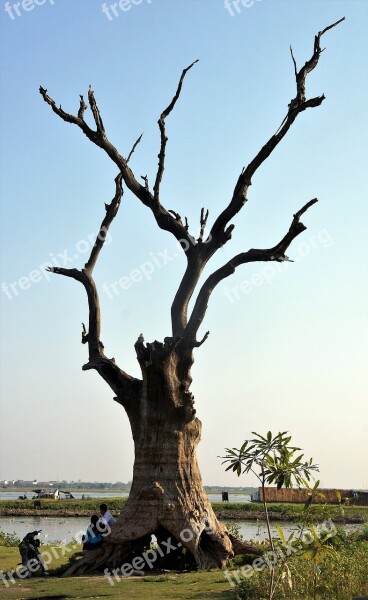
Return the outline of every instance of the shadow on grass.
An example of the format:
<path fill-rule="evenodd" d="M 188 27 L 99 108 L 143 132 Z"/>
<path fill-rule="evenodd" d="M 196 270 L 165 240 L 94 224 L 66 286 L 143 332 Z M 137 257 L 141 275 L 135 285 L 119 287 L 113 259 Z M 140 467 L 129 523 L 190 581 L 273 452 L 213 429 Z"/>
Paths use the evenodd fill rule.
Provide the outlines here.
<path fill-rule="evenodd" d="M 56 595 L 38 596 L 34 596 L 27 599 L 29 600 L 67 600 L 67 596 L 63 595 L 55 594 Z"/>
<path fill-rule="evenodd" d="M 58 594 L 51 594 L 53 595 L 48 595 L 36 596 L 28 597 L 27 600 L 70 600 L 70 596 L 65 596 L 63 593 L 62 595 Z M 100 598 L 104 596 L 109 596 L 109 594 L 103 594 L 99 593 L 96 597 L 96 598 Z M 89 598 L 93 598 L 95 596 L 88 596 Z"/>

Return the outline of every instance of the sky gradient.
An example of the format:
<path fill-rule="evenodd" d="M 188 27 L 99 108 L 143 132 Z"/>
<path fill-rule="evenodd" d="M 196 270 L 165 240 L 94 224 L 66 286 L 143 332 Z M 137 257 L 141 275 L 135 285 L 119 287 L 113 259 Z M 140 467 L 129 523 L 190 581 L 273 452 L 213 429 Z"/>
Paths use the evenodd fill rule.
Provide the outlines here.
<path fill-rule="evenodd" d="M 320 465 L 321 486 L 329 487 L 368 488 L 367 423 L 367 196 L 366 157 L 368 85 L 366 76 L 368 3 L 363 0 L 256 0 L 230 12 L 220 0 L 144 0 L 112 15 L 96 0 L 47 0 L 26 11 L 22 6 L 6 10 L 1 0 L 1 181 L 1 407 L 0 478 L 126 481 L 132 478 L 133 448 L 129 423 L 123 409 L 113 401 L 113 393 L 95 372 L 81 372 L 87 358 L 86 347 L 80 344 L 81 322 L 87 320 L 87 304 L 83 288 L 77 282 L 45 272 L 46 263 L 82 267 L 104 214 L 104 204 L 113 197 L 116 166 L 75 127 L 59 120 L 38 94 L 39 84 L 67 111 L 77 113 L 79 97 L 92 84 L 109 138 L 125 157 L 140 133 L 145 134 L 131 161 L 134 172 L 154 180 L 159 142 L 157 118 L 174 93 L 182 69 L 198 57 L 199 63 L 188 73 L 179 102 L 167 120 L 168 146 L 162 193 L 162 204 L 187 216 L 193 232 L 198 228 L 201 206 L 209 209 L 209 226 L 228 201 L 241 170 L 279 126 L 296 91 L 289 44 L 300 66 L 312 53 L 314 34 L 345 15 L 346 21 L 325 35 L 319 66 L 307 79 L 307 97 L 326 93 L 323 105 L 300 114 L 289 133 L 254 177 L 247 204 L 234 220 L 233 240 L 206 266 L 206 275 L 238 253 L 253 247 L 268 248 L 280 240 L 289 228 L 293 213 L 315 196 L 320 200 L 302 218 L 308 229 L 294 241 L 287 254 L 296 262 L 279 266 L 243 265 L 213 293 L 202 331 L 211 330 L 210 338 L 196 353 L 192 389 L 203 431 L 198 453 L 204 484 L 256 485 L 255 477 L 225 474 L 219 457 L 227 446 L 238 446 L 254 432 L 289 430 L 295 442 Z M 173 237 L 156 226 L 151 213 L 127 191 L 95 270 L 102 308 L 102 338 L 107 356 L 114 356 L 121 369 L 140 377 L 133 345 L 141 331 L 149 342 L 170 335 L 170 306 L 186 263 Z"/>

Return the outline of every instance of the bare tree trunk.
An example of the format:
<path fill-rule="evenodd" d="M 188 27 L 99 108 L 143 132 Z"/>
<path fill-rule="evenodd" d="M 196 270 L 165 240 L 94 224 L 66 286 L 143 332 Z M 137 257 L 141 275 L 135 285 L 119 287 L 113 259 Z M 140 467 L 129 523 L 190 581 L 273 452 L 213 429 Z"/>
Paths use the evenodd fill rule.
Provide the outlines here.
<path fill-rule="evenodd" d="M 132 486 L 128 500 L 105 542 L 104 548 L 95 552 L 96 560 L 91 562 L 91 554 L 81 561 L 77 570 L 74 565 L 66 574 L 81 573 L 107 566 L 114 568 L 130 560 L 133 554 L 140 555 L 149 547 L 152 534 L 171 542 L 171 547 L 188 549 L 199 569 L 222 568 L 227 559 L 240 551 L 259 552 L 254 548 L 239 541 L 235 553 L 231 536 L 216 518 L 203 486 L 196 455 L 196 449 L 201 437 L 201 423 L 195 415 L 193 396 L 178 376 L 187 352 L 180 349 L 180 341 L 177 348 L 173 338 L 166 338 L 164 344 L 157 342 L 150 344 L 136 343 L 136 349 L 143 376 L 143 383 L 141 395 L 134 405 L 126 407 L 131 426 L 135 449 L 135 460 Z"/>
<path fill-rule="evenodd" d="M 201 424 L 195 415 L 193 396 L 189 390 L 191 383 L 190 369 L 193 363 L 193 349 L 201 346 L 208 336 L 208 331 L 200 342 L 197 335 L 205 316 L 211 294 L 221 281 L 234 273 L 237 267 L 250 262 L 289 261 L 286 252 L 293 240 L 307 228 L 299 219 L 318 199 L 312 199 L 294 214 L 289 230 L 277 244 L 265 249 L 252 248 L 237 255 L 209 275 L 200 288 L 191 313 L 188 308 L 204 268 L 215 253 L 231 240 L 234 224 L 230 222 L 245 205 L 254 174 L 276 148 L 300 114 L 308 109 L 320 106 L 325 99 L 324 95 L 306 99 L 306 77 L 317 65 L 322 52 L 321 37 L 341 22 L 343 18 L 318 32 L 315 36 L 312 57 L 298 70 L 291 47 L 297 95 L 289 102 L 286 115 L 277 131 L 269 138 L 249 164 L 241 170 L 229 203 L 216 218 L 209 233 L 205 235 L 209 210 L 200 209 L 200 236 L 196 239 L 190 234 L 188 219 L 172 209 L 167 210 L 161 202 L 160 188 L 164 173 L 167 146 L 166 119 L 172 112 L 180 96 L 185 76 L 198 60 L 183 70 L 174 97 L 159 117 L 160 143 L 157 173 L 151 192 L 147 176 L 136 177 L 128 163 L 142 139 L 141 134 L 125 159 L 109 140 L 91 86 L 88 92 L 88 100 L 96 128 L 92 129 L 83 118 L 88 107 L 81 94 L 77 116 L 66 112 L 47 94 L 47 89 L 40 87 L 40 93 L 44 100 L 61 119 L 80 128 L 89 140 L 103 150 L 118 167 L 115 195 L 110 204 L 105 204 L 105 214 L 88 261 L 81 270 L 51 266 L 49 271 L 75 279 L 83 285 L 87 293 L 89 312 L 88 330 L 83 323 L 82 343 L 88 344 L 89 358 L 82 370 L 95 369 L 116 394 L 115 400 L 124 407 L 130 421 L 135 447 L 134 477 L 130 497 L 103 548 L 90 552 L 67 571 L 66 575 L 94 570 L 107 566 L 120 566 L 121 562 L 149 545 L 152 534 L 173 536 L 177 548 L 183 546 L 189 550 L 199 568 L 221 567 L 229 556 L 247 551 L 260 552 L 232 537 L 217 520 L 203 488 L 196 457 L 196 449 L 201 433 Z M 100 305 L 93 272 L 110 226 L 118 211 L 123 193 L 123 183 L 141 203 L 150 209 L 158 227 L 174 236 L 186 255 L 187 267 L 172 304 L 171 315 L 173 337 L 145 345 L 140 338 L 135 347 L 142 372 L 142 380 L 136 379 L 121 369 L 112 358 L 106 357 L 100 337 L 101 329 Z"/>
<path fill-rule="evenodd" d="M 193 399 L 178 379 L 176 370 L 181 359 L 175 351 L 166 355 L 156 342 L 147 351 L 151 354 L 147 361 L 141 360 L 143 379 L 143 391 L 138 410 L 130 419 L 135 447 L 135 460 L 132 486 L 128 501 L 114 530 L 112 539 L 134 540 L 163 528 L 192 553 L 199 568 L 221 567 L 226 559 L 232 554 L 232 544 L 225 530 L 217 520 L 204 490 L 197 462 L 196 449 L 201 437 L 201 422 L 194 416 Z"/>
<path fill-rule="evenodd" d="M 196 447 L 200 438 L 201 422 L 196 418 L 188 423 L 183 422 L 176 425 L 165 426 L 161 420 L 152 420 L 147 417 L 135 442 L 135 459 L 132 489 L 129 498 L 113 531 L 111 541 L 125 541 L 136 540 L 163 530 L 167 531 L 175 541 L 186 548 L 192 553 L 199 568 L 204 569 L 215 567 L 222 567 L 226 559 L 233 554 L 231 542 L 225 530 L 217 520 L 203 488 L 196 456 Z"/>

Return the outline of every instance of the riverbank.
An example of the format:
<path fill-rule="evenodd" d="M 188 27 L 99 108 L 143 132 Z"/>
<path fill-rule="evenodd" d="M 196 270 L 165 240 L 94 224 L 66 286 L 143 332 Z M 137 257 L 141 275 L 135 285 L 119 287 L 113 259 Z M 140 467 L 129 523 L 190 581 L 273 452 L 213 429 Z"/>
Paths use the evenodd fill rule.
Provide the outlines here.
<path fill-rule="evenodd" d="M 95 498 L 84 500 L 41 500 L 41 508 L 35 509 L 33 500 L 0 501 L 0 516 L 13 517 L 88 517 L 94 512 L 98 512 L 100 501 Z M 330 505 L 326 506 L 316 505 L 311 508 L 310 517 L 317 522 L 331 517 L 336 523 L 343 524 L 365 523 L 368 519 L 368 507 L 356 506 L 347 506 L 341 509 L 337 506 Z M 260 503 L 211 503 L 215 513 L 221 521 L 232 520 L 263 520 L 264 516 Z M 303 504 L 292 504 L 270 503 L 269 508 L 270 520 L 280 522 L 297 522 L 303 519 Z M 109 498 L 109 510 L 117 517 L 127 499 L 121 498 Z"/>
<path fill-rule="evenodd" d="M 230 511 L 224 512 L 220 511 L 216 512 L 217 518 L 222 521 L 230 520 L 239 521 L 247 520 L 256 521 L 264 521 L 264 515 L 263 511 L 249 511 L 237 510 L 235 511 Z M 365 519 L 363 515 L 355 514 L 354 513 L 342 515 L 338 513 L 329 513 L 329 512 L 322 516 L 326 519 L 330 518 L 337 524 L 358 524 L 365 523 L 367 519 Z M 275 522 L 289 522 L 294 523 L 301 520 L 301 513 L 293 514 L 275 512 L 269 509 L 268 513 L 270 521 Z M 311 520 L 319 521 L 318 516 L 316 513 Z"/>
<path fill-rule="evenodd" d="M 0 517 L 49 517 L 72 518 L 81 517 L 90 518 L 92 510 L 86 510 L 74 511 L 57 509 L 59 510 L 11 509 L 2 509 L 0 512 Z M 232 511 L 215 511 L 217 518 L 222 521 L 264 521 L 264 515 L 262 511 L 244 511 L 240 509 Z M 358 524 L 367 522 L 363 515 L 355 514 L 349 514 L 343 515 L 336 513 L 329 513 L 324 518 L 331 518 L 337 524 Z M 269 511 L 269 519 L 273 522 L 297 522 L 300 518 L 300 513 L 296 514 L 282 514 L 278 512 Z M 115 518 L 119 515 L 119 511 L 110 511 Z M 316 515 L 314 520 L 318 520 Z M 95 512 L 98 512 L 95 507 Z"/>

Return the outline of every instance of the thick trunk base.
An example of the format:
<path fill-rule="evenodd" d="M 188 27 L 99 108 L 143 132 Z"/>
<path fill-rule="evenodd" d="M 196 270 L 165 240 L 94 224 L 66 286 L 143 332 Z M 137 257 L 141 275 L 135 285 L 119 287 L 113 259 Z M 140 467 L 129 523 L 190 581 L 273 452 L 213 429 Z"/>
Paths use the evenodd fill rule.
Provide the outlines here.
<path fill-rule="evenodd" d="M 123 404 L 129 417 L 135 446 L 135 460 L 132 487 L 128 500 L 111 532 L 100 549 L 86 552 L 84 557 L 67 571 L 64 575 L 77 574 L 106 569 L 120 569 L 123 564 L 130 564 L 134 570 L 148 571 L 161 568 L 196 568 L 201 569 L 222 568 L 228 558 L 241 551 L 252 551 L 251 547 L 233 540 L 226 530 L 216 518 L 203 487 L 195 451 L 201 436 L 201 423 L 195 416 L 193 396 L 188 390 L 191 380 L 183 365 L 183 356 L 176 353 L 172 340 L 167 338 L 164 344 L 137 344 L 136 348 L 143 375 L 142 393 L 138 403 L 128 405 Z M 156 547 L 151 545 L 152 534 L 158 539 Z"/>
<path fill-rule="evenodd" d="M 228 558 L 240 553 L 261 553 L 255 548 L 232 537 L 217 519 L 203 487 L 194 453 L 183 454 L 181 461 L 176 455 L 174 464 L 167 457 L 165 462 L 161 455 L 164 450 L 163 440 L 160 441 L 160 455 L 154 461 L 154 455 L 151 448 L 149 462 L 146 449 L 143 453 L 136 451 L 136 458 L 133 483 L 129 498 L 110 533 L 105 539 L 103 546 L 93 551 L 86 551 L 81 559 L 71 566 L 64 576 L 77 575 L 108 570 L 120 576 L 133 574 L 137 571 L 151 572 L 164 569 L 175 570 L 223 568 Z M 186 426 L 192 429 L 200 426 L 196 419 Z M 156 476 L 159 470 L 161 474 L 160 481 Z M 154 535 L 157 541 L 152 541 Z"/>

